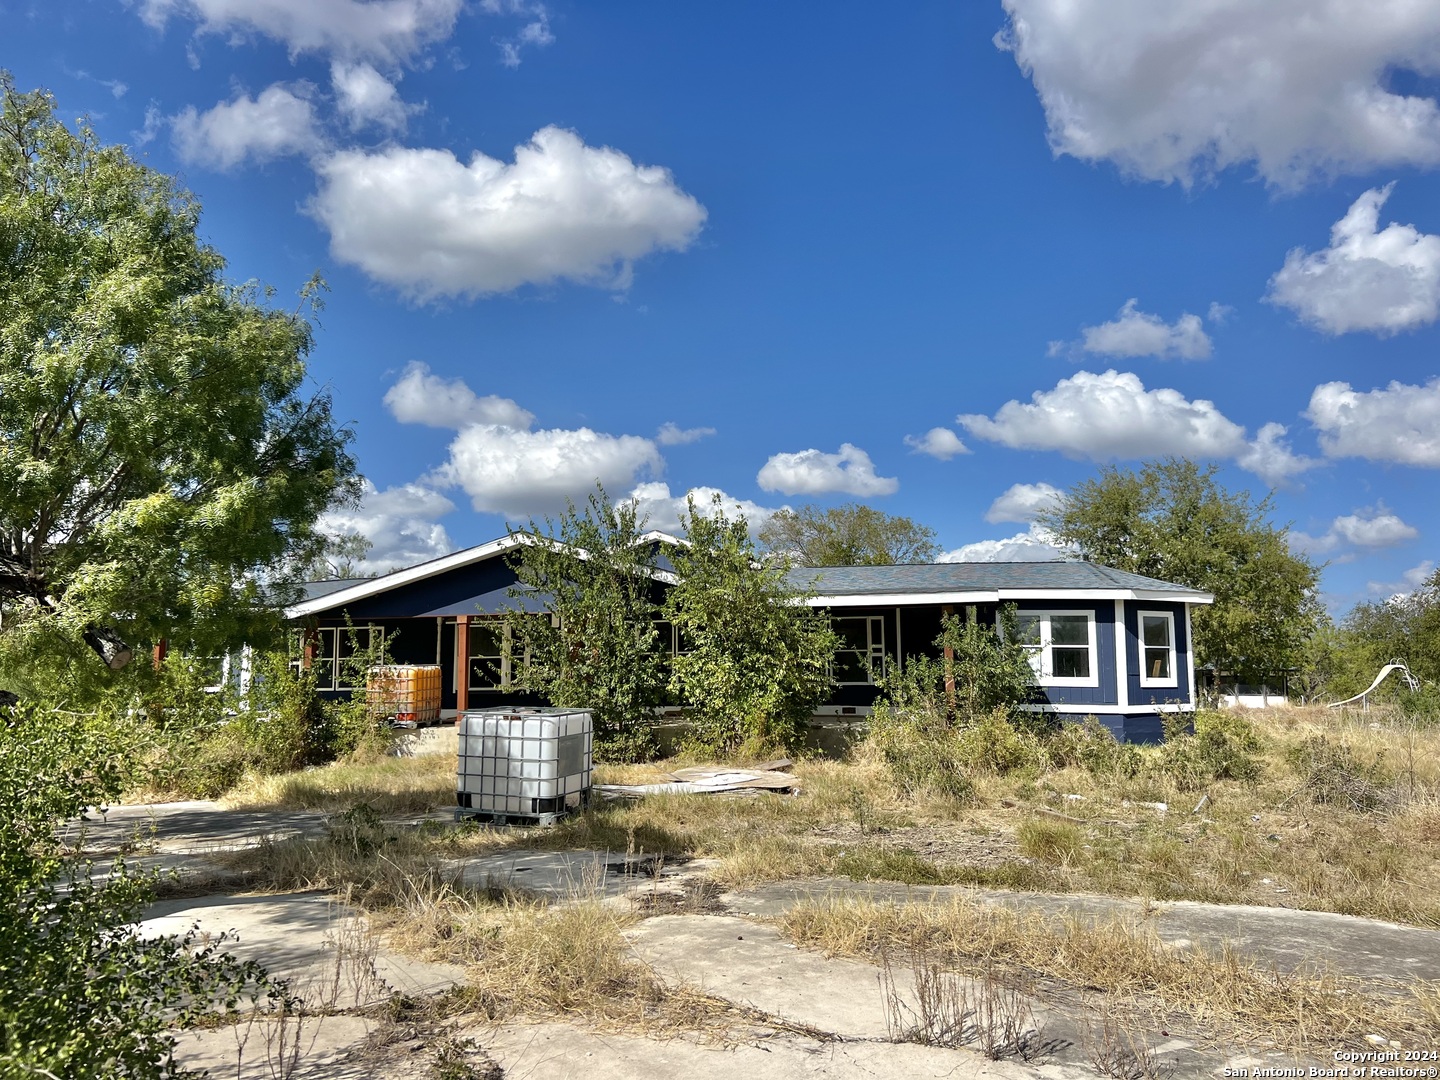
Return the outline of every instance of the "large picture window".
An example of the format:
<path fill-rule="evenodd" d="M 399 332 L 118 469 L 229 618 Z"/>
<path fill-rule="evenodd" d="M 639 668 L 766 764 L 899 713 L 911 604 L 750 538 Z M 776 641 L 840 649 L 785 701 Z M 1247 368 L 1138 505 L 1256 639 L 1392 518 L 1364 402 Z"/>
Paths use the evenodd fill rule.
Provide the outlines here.
<path fill-rule="evenodd" d="M 1172 687 L 1178 685 L 1174 617 L 1170 612 L 1143 612 L 1138 612 L 1139 624 L 1141 666 L 1140 686 L 1165 686 Z"/>
<path fill-rule="evenodd" d="M 877 616 L 846 616 L 831 618 L 831 627 L 842 641 L 834 656 L 833 671 L 837 683 L 844 685 L 874 685 L 883 674 L 885 661 L 884 618 Z"/>
<path fill-rule="evenodd" d="M 1026 651 L 1040 685 L 1098 686 L 1095 617 L 1091 612 L 1057 612 L 1022 612 L 1016 616 L 1017 639 Z"/>

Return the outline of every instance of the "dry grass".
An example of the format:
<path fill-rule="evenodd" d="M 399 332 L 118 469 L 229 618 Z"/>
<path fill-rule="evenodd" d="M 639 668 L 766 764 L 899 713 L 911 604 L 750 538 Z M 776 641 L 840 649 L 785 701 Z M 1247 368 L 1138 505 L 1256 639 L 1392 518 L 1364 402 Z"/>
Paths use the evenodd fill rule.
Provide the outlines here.
<path fill-rule="evenodd" d="M 256 888 L 287 892 L 302 889 L 329 889 L 343 902 L 364 909 L 370 927 L 392 947 L 416 956 L 465 966 L 465 986 L 449 995 L 444 1007 L 454 1014 L 482 1013 L 491 1020 L 520 1016 L 562 1016 L 602 1030 L 626 1030 L 664 1038 L 695 1031 L 723 1039 L 736 1026 L 759 1024 L 783 1028 L 785 1024 L 686 986 L 663 983 L 634 953 L 622 932 L 641 917 L 632 909 L 603 900 L 596 881 L 578 882 L 564 903 L 550 903 L 518 889 L 465 886 L 443 857 L 481 841 L 485 834 L 447 840 L 412 831 L 392 832 L 377 818 L 365 815 L 334 827 L 324 840 L 288 839 L 233 857 L 252 869 Z"/>
<path fill-rule="evenodd" d="M 1181 1013 L 1199 1028 L 1234 1042 L 1267 1041 L 1285 1048 L 1325 1050 L 1341 1045 L 1362 1044 L 1366 1034 L 1380 1033 L 1409 1047 L 1425 1045 L 1440 1023 L 1440 982 L 1416 982 L 1397 987 L 1394 994 L 1375 993 L 1375 985 L 1326 973 L 1283 974 L 1246 963 L 1231 953 L 1218 958 L 1166 948 L 1154 935 L 1121 924 L 1052 919 L 957 899 L 951 905 L 888 905 L 855 899 L 802 903 L 781 917 L 781 929 L 796 943 L 830 953 L 879 960 L 893 950 L 914 950 L 921 942 L 931 955 L 944 957 L 953 970 L 981 976 L 997 967 L 1028 977 L 1041 977 L 1106 993 L 1162 1017 Z"/>
<path fill-rule="evenodd" d="M 900 793 L 880 757 L 861 749 L 847 762 L 812 760 L 796 764 L 799 796 L 661 795 L 599 806 L 549 829 L 494 831 L 473 828 L 422 839 L 449 858 L 503 848 L 592 849 L 715 859 L 714 880 L 733 888 L 814 875 L 1059 892 L 1073 891 L 1325 910 L 1440 928 L 1440 730 L 1379 722 L 1378 713 L 1344 715 L 1321 709 L 1279 709 L 1251 715 L 1258 777 L 1197 782 L 1171 767 L 1164 747 L 1133 748 L 1128 769 L 1094 771 L 1078 765 L 1005 775 L 976 774 L 969 802 Z M 412 814 L 453 802 L 453 757 L 435 756 L 346 763 L 251 783 L 231 796 L 235 805 L 316 808 L 337 812 L 362 804 L 382 815 Z M 643 783 L 661 780 L 674 761 L 649 765 L 598 767 L 597 783 Z M 343 868 L 311 867 L 302 877 L 314 888 L 344 879 Z M 1344 766 L 1316 775 L 1316 746 Z M 1209 798 L 1201 813 L 1191 813 L 1203 794 Z M 1039 814 L 1041 807 L 1077 821 Z M 1165 813 L 1143 804 L 1166 803 Z"/>
<path fill-rule="evenodd" d="M 249 775 L 225 796 L 223 804 L 230 807 L 317 810 L 337 813 L 363 803 L 381 814 L 419 814 L 455 805 L 455 757 L 449 754 L 433 754 L 407 758 L 381 756 L 348 760 L 287 774 L 260 777 Z"/>

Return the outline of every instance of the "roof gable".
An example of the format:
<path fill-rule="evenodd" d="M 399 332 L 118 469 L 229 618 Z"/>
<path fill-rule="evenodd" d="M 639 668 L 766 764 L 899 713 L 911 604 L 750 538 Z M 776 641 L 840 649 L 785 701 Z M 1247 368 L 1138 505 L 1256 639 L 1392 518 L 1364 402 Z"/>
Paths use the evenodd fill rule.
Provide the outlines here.
<path fill-rule="evenodd" d="M 531 532 L 517 532 L 487 543 L 464 549 L 374 578 L 305 583 L 306 598 L 286 609 L 286 618 L 295 619 L 341 609 L 358 602 L 364 601 L 503 556 L 520 546 L 538 542 Z M 663 555 L 664 544 L 682 544 L 684 540 L 653 530 L 638 538 L 636 543 L 653 543 Z M 662 580 L 674 581 L 667 560 L 656 576 Z"/>

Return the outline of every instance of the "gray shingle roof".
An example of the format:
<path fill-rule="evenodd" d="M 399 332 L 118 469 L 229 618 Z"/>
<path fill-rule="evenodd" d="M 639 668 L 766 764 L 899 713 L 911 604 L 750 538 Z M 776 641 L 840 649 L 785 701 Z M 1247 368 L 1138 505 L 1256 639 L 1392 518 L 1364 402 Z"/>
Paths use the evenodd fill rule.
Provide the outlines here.
<path fill-rule="evenodd" d="M 301 584 L 304 600 L 310 600 L 327 595 L 371 579 L 363 578 L 343 578 L 341 579 L 329 579 L 305 582 Z"/>
<path fill-rule="evenodd" d="M 1200 590 L 1082 561 L 1052 561 L 1048 562 L 973 562 L 812 568 L 799 566 L 788 573 L 791 584 L 819 595 L 911 594 L 1024 590 L 1133 590 L 1194 595 Z"/>

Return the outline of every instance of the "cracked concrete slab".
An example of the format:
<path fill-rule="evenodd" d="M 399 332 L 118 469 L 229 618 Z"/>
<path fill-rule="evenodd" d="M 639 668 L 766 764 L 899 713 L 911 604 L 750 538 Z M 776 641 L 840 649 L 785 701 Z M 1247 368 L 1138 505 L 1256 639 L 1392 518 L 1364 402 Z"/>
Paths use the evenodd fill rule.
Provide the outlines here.
<path fill-rule="evenodd" d="M 144 937 L 184 933 L 197 924 L 202 935 L 212 939 L 224 934 L 232 936 L 224 948 L 239 959 L 260 961 L 273 975 L 286 980 L 309 1007 L 335 1010 L 356 1008 L 388 1000 L 394 992 L 415 996 L 434 994 L 464 983 L 464 969 L 458 965 L 424 962 L 388 951 L 371 933 L 365 918 L 324 894 L 310 893 L 275 896 L 228 897 L 216 896 L 160 902 L 147 909 L 137 929 Z"/>
<path fill-rule="evenodd" d="M 597 1033 L 559 1022 L 496 1028 L 477 1028 L 465 1032 L 482 1043 L 508 1076 L 569 1080 L 694 1080 L 698 1077 L 737 1076 L 752 1080 L 809 1080 L 813 1078 L 947 1078 L 955 1080 L 984 1077 L 994 1080 L 1068 1080 L 1094 1076 L 1093 1070 L 1050 1064 L 1035 1065 L 1009 1061 L 994 1062 L 970 1052 L 905 1043 L 823 1041 L 788 1034 L 741 1045 L 725 1046 L 682 1037 L 661 1042 L 633 1035 Z"/>
<path fill-rule="evenodd" d="M 189 1070 L 208 1070 L 211 1077 L 239 1080 L 272 1080 L 285 1076 L 322 1077 L 326 1080 L 362 1080 L 375 1074 L 354 1059 L 377 1026 L 375 1021 L 363 1017 L 344 1015 L 317 1015 L 283 1020 L 258 1015 L 231 1026 L 181 1032 L 174 1054 L 178 1064 Z"/>
<path fill-rule="evenodd" d="M 625 932 L 638 954 L 669 982 L 688 982 L 709 993 L 787 1020 L 849 1039 L 885 1039 L 889 1030 L 876 966 L 858 961 L 824 957 L 786 943 L 775 929 L 739 917 L 666 915 L 649 919 Z"/>
<path fill-rule="evenodd" d="M 458 874 L 461 885 L 476 889 L 497 887 L 522 890 L 556 900 L 633 897 L 649 891 L 677 892 L 681 882 L 695 878 L 714 865 L 711 860 L 664 860 L 591 850 L 552 851 L 512 850 L 454 860 L 444 864 L 447 871 Z"/>
<path fill-rule="evenodd" d="M 1176 948 L 1198 948 L 1217 955 L 1228 947 L 1240 958 L 1284 971 L 1327 969 L 1343 974 L 1380 980 L 1434 978 L 1440 970 L 1440 932 L 1340 914 L 1252 906 L 1136 900 L 1084 895 L 1051 895 L 984 891 L 961 886 L 909 886 L 880 882 L 857 882 L 841 879 L 781 883 L 725 893 L 719 901 L 733 911 L 774 918 L 803 900 L 861 898 L 890 903 L 948 903 L 957 898 L 1024 911 L 1033 911 L 1061 919 L 1073 917 L 1093 921 L 1118 921 L 1154 931 L 1162 941 Z"/>

